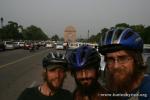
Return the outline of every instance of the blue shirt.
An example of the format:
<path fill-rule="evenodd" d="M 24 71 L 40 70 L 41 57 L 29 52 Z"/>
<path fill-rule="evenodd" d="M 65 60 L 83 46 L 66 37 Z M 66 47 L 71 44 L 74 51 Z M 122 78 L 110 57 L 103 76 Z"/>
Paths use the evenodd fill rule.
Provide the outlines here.
<path fill-rule="evenodd" d="M 133 94 L 133 96 L 127 97 L 123 99 L 126 100 L 134 100 L 132 99 L 137 100 L 150 100 L 150 75 L 146 74 L 144 77 L 144 78 L 140 86 L 138 86 L 140 87 L 136 89 L 132 92 L 128 94 L 131 95 Z"/>

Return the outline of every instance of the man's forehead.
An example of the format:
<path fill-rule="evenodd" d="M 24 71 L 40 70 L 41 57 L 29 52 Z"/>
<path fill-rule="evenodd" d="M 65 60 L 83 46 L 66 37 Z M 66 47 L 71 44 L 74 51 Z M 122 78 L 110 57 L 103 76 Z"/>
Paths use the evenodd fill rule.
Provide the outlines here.
<path fill-rule="evenodd" d="M 64 70 L 65 69 L 64 66 L 60 65 L 52 65 L 46 68 L 49 70 L 50 70 L 63 69 Z"/>
<path fill-rule="evenodd" d="M 76 70 L 78 71 L 91 70 L 96 70 L 94 67 L 94 65 L 90 66 L 88 66 L 82 69 Z"/>
<path fill-rule="evenodd" d="M 119 56 L 125 56 L 129 54 L 124 50 L 118 50 L 120 51 L 116 51 L 111 53 L 107 53 L 106 56 L 107 57 L 109 57 L 114 56 L 112 57 Z"/>

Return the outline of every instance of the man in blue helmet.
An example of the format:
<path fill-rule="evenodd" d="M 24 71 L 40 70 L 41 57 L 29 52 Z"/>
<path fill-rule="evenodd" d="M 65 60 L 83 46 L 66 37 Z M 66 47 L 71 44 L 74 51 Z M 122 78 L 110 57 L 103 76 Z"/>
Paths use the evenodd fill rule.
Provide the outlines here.
<path fill-rule="evenodd" d="M 77 85 L 76 89 L 75 89 L 73 97 L 74 95 L 74 100 L 106 100 L 107 97 L 105 97 L 100 95 L 105 93 L 105 89 L 98 83 L 98 79 L 100 63 L 100 56 L 98 52 L 95 48 L 92 48 L 88 46 L 82 46 L 72 51 L 72 52 L 67 59 L 69 67 L 71 68 L 71 71 Z"/>
<path fill-rule="evenodd" d="M 106 68 L 106 77 L 107 83 L 106 81 L 106 86 L 108 90 L 111 95 L 110 97 L 111 99 L 126 100 L 150 100 L 150 77 L 149 75 L 145 75 L 145 72 L 147 67 L 144 63 L 142 55 L 143 45 L 143 41 L 139 34 L 131 29 L 129 28 L 125 28 L 127 29 L 114 29 L 110 30 L 106 33 L 102 35 L 101 40 L 99 44 L 99 52 L 105 56 Z"/>
<path fill-rule="evenodd" d="M 43 78 L 44 82 L 40 85 L 35 87 L 25 89 L 21 94 L 18 99 L 19 100 L 73 100 L 72 95 L 69 91 L 66 90 L 61 88 L 62 85 L 65 77 L 65 72 L 67 69 L 67 64 L 65 58 L 64 60 L 65 56 L 64 55 L 57 52 L 58 53 L 54 53 L 52 52 L 48 54 L 48 56 L 43 59 Z"/>

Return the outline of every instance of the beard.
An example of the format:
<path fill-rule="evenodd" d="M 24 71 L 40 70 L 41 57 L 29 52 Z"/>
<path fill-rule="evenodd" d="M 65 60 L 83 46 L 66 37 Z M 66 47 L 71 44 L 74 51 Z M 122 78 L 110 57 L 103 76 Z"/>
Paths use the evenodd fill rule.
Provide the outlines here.
<path fill-rule="evenodd" d="M 113 91 L 111 92 L 119 93 L 123 93 L 127 91 L 128 91 L 130 85 L 134 79 L 133 80 L 134 73 L 133 72 L 129 72 L 125 69 L 118 68 L 118 69 L 111 70 L 111 71 L 112 72 L 108 71 L 107 81 L 108 79 L 108 86 L 109 90 Z"/>
<path fill-rule="evenodd" d="M 76 79 L 75 77 L 75 80 L 77 85 L 77 89 L 80 90 L 83 95 L 89 95 L 93 93 L 94 93 L 95 89 L 96 91 L 98 87 L 97 86 L 97 79 L 95 78 L 86 78 Z M 84 83 L 85 84 L 81 83 L 83 81 L 91 81 L 91 83 L 90 84 Z"/>
<path fill-rule="evenodd" d="M 60 80 L 59 78 L 55 78 L 50 80 L 49 81 L 47 77 L 45 78 L 46 80 L 44 81 L 46 81 L 48 86 L 50 90 L 55 91 L 59 90 L 62 86 L 63 80 L 64 79 Z M 55 81 L 59 81 L 59 83 L 57 85 L 52 82 Z"/>

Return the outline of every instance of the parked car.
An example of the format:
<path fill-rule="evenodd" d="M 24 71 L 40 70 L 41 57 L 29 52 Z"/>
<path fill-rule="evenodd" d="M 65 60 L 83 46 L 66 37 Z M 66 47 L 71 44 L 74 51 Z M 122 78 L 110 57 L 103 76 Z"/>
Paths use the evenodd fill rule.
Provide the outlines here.
<path fill-rule="evenodd" d="M 5 49 L 10 50 L 16 49 L 15 48 L 15 46 L 13 42 L 11 41 L 4 41 Z"/>
<path fill-rule="evenodd" d="M 45 45 L 46 48 L 53 48 L 54 47 L 54 43 L 50 42 L 46 42 Z"/>
<path fill-rule="evenodd" d="M 69 49 L 75 49 L 79 47 L 77 43 L 69 43 Z"/>
<path fill-rule="evenodd" d="M 19 43 L 20 42 L 13 42 L 14 45 L 16 49 L 20 48 Z"/>
<path fill-rule="evenodd" d="M 25 43 L 26 42 L 22 42 L 18 41 L 19 42 L 13 42 L 15 46 L 15 48 L 23 48 Z"/>
<path fill-rule="evenodd" d="M 29 50 L 31 46 L 32 43 L 28 42 L 24 43 L 24 48 L 25 50 Z"/>
<path fill-rule="evenodd" d="M 148 68 L 146 72 L 147 73 L 149 73 L 150 75 L 150 44 L 144 44 L 143 53 L 144 61 L 147 66 L 148 64 Z"/>
<path fill-rule="evenodd" d="M 146 62 L 148 57 L 150 57 L 150 45 L 148 44 L 144 44 L 143 52 L 144 60 L 145 64 Z"/>
<path fill-rule="evenodd" d="M 25 42 L 19 42 L 19 47 L 22 48 L 24 47 Z"/>
<path fill-rule="evenodd" d="M 63 50 L 64 48 L 63 43 L 57 43 L 56 46 L 57 51 L 58 49 L 61 50 L 59 49 Z"/>
<path fill-rule="evenodd" d="M 149 56 L 146 61 L 147 67 L 148 65 L 147 72 L 146 73 L 150 74 L 150 56 Z"/>

